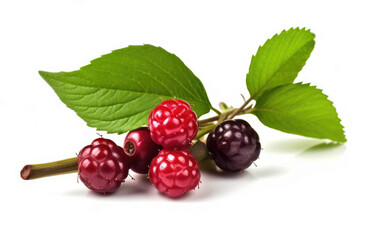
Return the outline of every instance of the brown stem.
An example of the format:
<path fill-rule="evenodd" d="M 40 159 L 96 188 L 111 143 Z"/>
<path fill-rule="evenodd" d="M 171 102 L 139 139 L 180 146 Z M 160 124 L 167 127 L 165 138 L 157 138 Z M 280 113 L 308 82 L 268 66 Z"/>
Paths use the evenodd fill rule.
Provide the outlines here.
<path fill-rule="evenodd" d="M 219 115 L 215 116 L 214 116 L 206 119 L 198 120 L 198 125 L 200 125 L 207 124 L 211 122 L 216 121 L 219 119 Z"/>
<path fill-rule="evenodd" d="M 247 107 L 240 113 L 238 114 L 241 115 L 251 113 L 255 110 L 252 108 L 252 105 L 250 105 Z"/>
<path fill-rule="evenodd" d="M 232 119 L 233 118 L 244 110 L 245 110 L 245 109 L 249 103 L 254 99 L 252 97 L 250 98 L 246 101 L 245 101 L 243 105 L 228 116 L 228 119 Z M 248 108 L 250 108 L 249 106 Z"/>
<path fill-rule="evenodd" d="M 232 113 L 237 109 L 231 108 L 224 112 L 219 115 L 214 116 L 206 119 L 198 120 L 198 125 L 199 127 L 203 127 L 210 124 L 211 123 L 215 121 L 219 121 L 220 123 L 220 119 L 224 120 L 225 119 Z"/>
<path fill-rule="evenodd" d="M 68 159 L 57 161 L 47 163 L 39 164 L 28 165 L 24 166 L 20 173 L 22 179 L 27 180 L 34 179 L 51 176 L 76 172 L 78 171 L 78 168 L 77 157 L 73 157 Z"/>

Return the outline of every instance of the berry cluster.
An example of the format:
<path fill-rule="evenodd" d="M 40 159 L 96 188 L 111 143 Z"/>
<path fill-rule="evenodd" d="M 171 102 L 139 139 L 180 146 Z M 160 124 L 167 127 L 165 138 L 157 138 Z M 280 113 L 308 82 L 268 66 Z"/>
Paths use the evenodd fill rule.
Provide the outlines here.
<path fill-rule="evenodd" d="M 129 132 L 126 137 L 124 143 L 124 148 L 118 146 L 110 140 L 102 138 L 95 139 L 91 145 L 84 147 L 80 152 L 78 156 L 79 176 L 82 182 L 90 189 L 99 193 L 111 193 L 118 189 L 118 188 L 128 175 L 128 170 L 130 169 L 137 173 L 146 174 L 149 172 L 149 178 L 155 187 L 161 192 L 170 197 L 179 197 L 188 191 L 194 189 L 198 186 L 200 180 L 199 163 L 194 157 L 186 148 L 190 146 L 192 141 L 196 135 L 198 130 L 196 114 L 191 109 L 189 104 L 181 100 L 168 100 L 155 107 L 149 117 L 149 128 L 145 127 Z"/>
<path fill-rule="evenodd" d="M 117 190 L 127 177 L 130 169 L 138 174 L 148 174 L 150 180 L 158 191 L 171 198 L 176 198 L 197 187 L 200 181 L 199 163 L 188 149 L 198 132 L 198 123 L 196 115 L 187 102 L 180 100 L 166 100 L 152 110 L 148 119 L 148 127 L 142 127 L 132 131 L 127 134 L 122 147 L 116 145 L 113 141 L 101 137 L 96 139 L 92 143 L 81 150 L 76 158 L 66 159 L 61 161 L 37 165 L 26 165 L 21 172 L 22 179 L 30 179 L 75 171 L 78 165 L 78 175 L 82 182 L 90 189 L 98 193 L 111 193 Z M 202 144 L 205 155 L 199 158 L 206 157 L 209 152 L 215 163 L 222 170 L 232 172 L 240 171 L 249 167 L 259 156 L 261 149 L 258 133 L 245 121 L 240 119 L 234 120 L 230 119 L 219 123 L 214 129 L 215 125 L 211 124 L 213 129 L 208 129 L 209 134 L 205 148 Z M 204 129 L 200 134 L 204 134 Z"/>
<path fill-rule="evenodd" d="M 197 134 L 198 128 L 196 114 L 192 111 L 190 106 L 187 102 L 180 100 L 166 100 L 152 110 L 149 116 L 148 123 L 149 127 L 143 127 L 128 133 L 122 149 L 109 139 L 99 138 L 95 140 L 89 145 L 82 149 L 78 156 L 79 174 L 81 181 L 92 190 L 99 193 L 106 193 L 115 192 L 128 175 L 128 169 L 141 174 L 149 174 L 149 178 L 153 185 L 162 193 L 169 197 L 178 198 L 188 191 L 196 188 L 200 181 L 199 163 L 187 149 Z M 258 134 L 246 121 L 239 119 L 224 121 L 211 131 L 207 139 L 207 147 L 217 166 L 225 171 L 236 172 L 247 168 L 258 158 L 261 148 Z"/>

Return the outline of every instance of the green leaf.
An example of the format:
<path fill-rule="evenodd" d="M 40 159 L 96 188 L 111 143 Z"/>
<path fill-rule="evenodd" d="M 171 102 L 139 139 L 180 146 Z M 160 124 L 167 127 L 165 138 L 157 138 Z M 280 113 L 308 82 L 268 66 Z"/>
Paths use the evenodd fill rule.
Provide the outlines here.
<path fill-rule="evenodd" d="M 256 103 L 254 113 L 264 125 L 285 132 L 314 138 L 329 139 L 340 142 L 345 142 L 346 140 L 340 120 L 333 104 L 321 90 L 307 84 L 298 83 L 280 86 L 265 92 Z"/>
<path fill-rule="evenodd" d="M 259 48 L 255 56 L 252 56 L 249 72 L 246 79 L 248 90 L 252 98 L 258 100 L 264 91 L 275 87 L 293 82 L 309 57 L 314 47 L 315 42 L 314 41 L 315 35 L 308 30 L 296 28 L 296 29 L 291 28 L 289 31 L 283 31 L 278 35 L 274 35 L 271 39 L 267 40 L 263 46 Z"/>
<path fill-rule="evenodd" d="M 184 64 L 178 57 L 161 48 L 148 45 L 132 46 L 118 50 L 94 60 L 88 65 L 76 71 L 53 73 L 41 71 L 39 73 L 54 90 L 59 97 L 67 106 L 75 111 L 89 126 L 112 133 L 121 133 L 135 129 L 147 123 L 148 116 L 151 110 L 162 101 L 161 97 L 165 100 L 175 98 L 182 99 L 193 105 L 192 109 L 196 112 L 198 117 L 208 112 L 212 108 L 202 83 Z"/>

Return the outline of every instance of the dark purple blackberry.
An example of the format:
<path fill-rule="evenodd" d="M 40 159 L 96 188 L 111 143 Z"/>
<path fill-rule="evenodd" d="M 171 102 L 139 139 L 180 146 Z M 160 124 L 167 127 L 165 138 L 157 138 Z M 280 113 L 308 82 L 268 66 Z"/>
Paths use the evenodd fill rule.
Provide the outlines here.
<path fill-rule="evenodd" d="M 217 166 L 223 170 L 234 172 L 248 168 L 259 156 L 261 150 L 261 146 L 259 141 L 259 137 L 255 130 L 245 121 L 240 119 L 234 120 L 227 120 L 218 125 L 216 128 L 211 131 L 207 139 L 207 147 Z"/>

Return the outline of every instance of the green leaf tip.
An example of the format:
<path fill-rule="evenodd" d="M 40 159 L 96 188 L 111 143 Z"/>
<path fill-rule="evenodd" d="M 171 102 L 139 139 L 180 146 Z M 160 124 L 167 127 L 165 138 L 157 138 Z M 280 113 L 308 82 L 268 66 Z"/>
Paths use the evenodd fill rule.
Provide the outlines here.
<path fill-rule="evenodd" d="M 313 49 L 315 44 L 314 40 L 315 36 L 311 31 L 304 28 L 291 28 L 288 30 L 283 30 L 280 34 L 276 34 L 271 38 L 267 40 L 264 44 L 258 48 L 257 53 L 252 58 L 248 73 L 246 79 L 248 90 L 252 98 L 256 100 L 267 90 L 284 84 L 293 83 L 299 72 L 303 68 Z"/>

